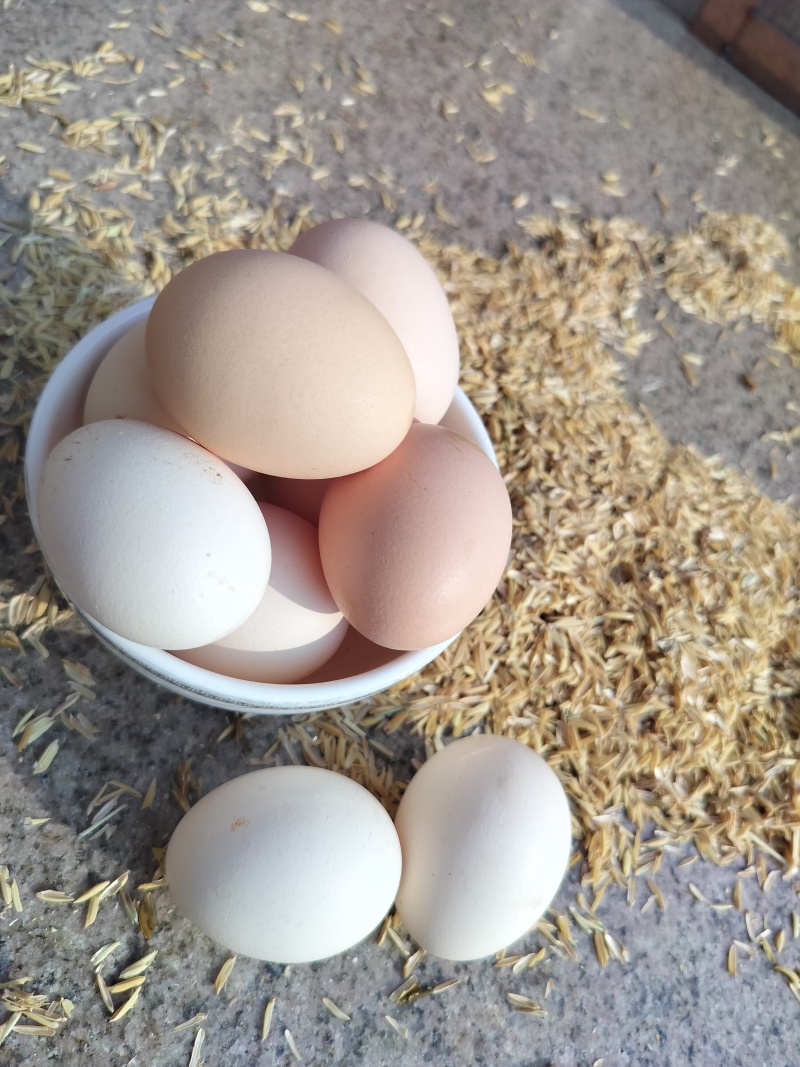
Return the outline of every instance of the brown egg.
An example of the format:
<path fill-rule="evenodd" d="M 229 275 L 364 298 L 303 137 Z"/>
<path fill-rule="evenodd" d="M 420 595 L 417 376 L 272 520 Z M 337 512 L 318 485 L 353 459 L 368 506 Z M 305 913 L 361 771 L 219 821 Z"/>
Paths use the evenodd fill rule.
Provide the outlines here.
<path fill-rule="evenodd" d="M 415 400 L 414 376 L 407 356 L 391 326 L 362 294 L 321 266 L 288 254 L 256 250 L 236 250 L 207 256 L 177 274 L 158 297 L 147 321 L 146 350 L 153 386 L 162 404 L 190 435 L 209 449 L 249 469 L 289 478 L 328 478 L 356 472 L 381 461 L 401 442 L 411 424 Z"/>
<path fill-rule="evenodd" d="M 319 522 L 319 515 L 324 495 L 330 483 L 331 479 L 288 479 L 265 476 L 260 487 L 261 495 L 260 499 L 285 509 L 305 519 L 316 526 Z"/>
<path fill-rule="evenodd" d="M 351 625 L 373 642 L 395 649 L 410 650 L 431 646 L 453 637 L 481 611 L 496 587 L 507 562 L 511 536 L 511 507 L 503 478 L 482 450 L 459 434 L 440 426 L 414 424 L 400 446 L 387 459 L 367 470 L 333 482 L 324 496 L 319 525 L 320 549 L 324 573 L 334 599 Z"/>

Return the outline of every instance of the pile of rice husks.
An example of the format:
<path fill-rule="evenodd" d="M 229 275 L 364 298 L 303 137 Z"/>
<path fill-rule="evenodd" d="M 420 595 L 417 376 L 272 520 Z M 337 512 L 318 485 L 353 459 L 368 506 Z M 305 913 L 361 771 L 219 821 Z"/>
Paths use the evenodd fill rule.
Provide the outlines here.
<path fill-rule="evenodd" d="M 285 724 L 265 763 L 286 759 L 286 747 L 306 760 L 354 775 L 394 810 L 403 786 L 374 755 L 391 748 L 402 731 L 419 731 L 433 749 L 450 737 L 477 729 L 514 736 L 545 756 L 568 792 L 585 888 L 595 895 L 573 915 L 589 932 L 603 933 L 596 905 L 609 884 L 629 890 L 635 878 L 656 872 L 666 846 L 675 844 L 716 862 L 760 863 L 800 879 L 800 523 L 796 512 L 767 498 L 743 477 L 666 440 L 644 413 L 632 410 L 618 385 L 617 353 L 635 354 L 650 338 L 636 321 L 644 287 L 657 286 L 685 312 L 725 324 L 746 316 L 766 328 L 789 360 L 800 362 L 800 294 L 774 268 L 787 251 L 778 232 L 758 219 L 716 212 L 702 216 L 693 232 L 665 237 L 626 219 L 527 218 L 517 244 L 498 257 L 432 237 L 423 217 L 394 220 L 433 264 L 449 295 L 462 344 L 462 383 L 490 430 L 514 508 L 513 560 L 492 602 L 473 625 L 428 669 L 361 706 Z M 179 265 L 215 250 L 240 246 L 286 248 L 314 214 L 309 206 L 276 196 L 254 206 L 234 187 L 219 195 L 204 192 L 197 162 L 171 167 L 160 192 L 158 227 L 137 227 L 134 213 L 60 172 L 44 163 L 27 218 L 0 224 L 9 273 L 0 297 L 0 445 L 3 521 L 13 526 L 25 516 L 21 466 L 25 429 L 40 387 L 62 354 L 93 325 L 134 298 L 159 289 Z M 0 645 L 12 651 L 1 668 L 8 686 L 20 685 L 13 656 L 27 646 L 45 652 L 50 628 L 75 624 L 42 570 L 33 586 L 21 548 L 0 604 Z M 169 130 L 136 116 L 66 128 L 76 148 L 103 143 L 106 182 L 117 164 L 131 182 L 157 164 Z M 6 104 L 27 98 L 55 106 L 64 77 L 38 67 L 0 83 Z M 74 708 L 91 681 L 73 668 L 75 700 L 51 714 L 69 728 L 91 736 L 91 721 Z M 187 764 L 180 767 L 176 795 L 184 807 L 198 794 Z M 153 914 L 124 897 L 145 935 Z M 59 1029 L 69 1013 L 63 1006 L 38 1026 Z M 601 962 L 615 952 L 613 939 L 594 938 Z M 34 771 L 42 774 L 58 754 L 46 747 Z M 48 727 L 30 732 L 30 718 L 17 731 L 32 744 Z M 15 908 L 11 881 L 0 876 L 6 905 Z M 569 940 L 561 925 L 546 924 L 552 940 Z M 5 994 L 8 1010 L 16 1014 L 22 993 Z M 237 719 L 228 730 L 247 733 L 248 722 Z"/>
<path fill-rule="evenodd" d="M 716 215 L 704 218 L 693 234 L 667 240 L 627 221 L 529 219 L 530 241 L 498 259 L 414 233 L 448 289 L 462 342 L 462 382 L 490 429 L 514 506 L 514 555 L 498 594 L 473 626 L 426 671 L 389 691 L 369 714 L 389 732 L 412 726 L 437 739 L 479 727 L 519 738 L 547 756 L 573 800 L 593 881 L 626 879 L 642 858 L 629 830 L 651 825 L 719 860 L 732 851 L 750 858 L 759 849 L 792 865 L 800 864 L 800 814 L 795 806 L 800 774 L 795 758 L 800 718 L 800 599 L 797 585 L 800 526 L 795 513 L 761 495 L 748 481 L 681 446 L 671 446 L 645 416 L 632 410 L 618 387 L 614 349 L 636 342 L 635 307 L 648 268 L 682 303 L 694 299 L 706 314 L 730 316 L 739 298 L 745 312 L 772 322 L 779 337 L 798 327 L 798 292 L 772 272 L 753 269 L 749 278 L 732 268 L 733 245 L 745 233 L 764 257 L 782 251 L 778 235 L 756 220 Z M 37 388 L 59 355 L 93 324 L 152 285 L 132 237 L 122 253 L 114 235 L 103 241 L 100 213 L 89 240 L 33 219 L 30 230 L 13 240 L 27 270 L 20 286 L 1 295 L 9 322 L 3 356 L 11 368 L 4 423 L 5 509 L 12 518 L 22 506 L 19 469 L 22 434 Z M 199 254 L 239 244 L 285 248 L 299 225 L 283 223 L 274 205 L 235 228 L 219 217 L 200 232 Z M 27 640 L 40 640 L 53 612 L 48 589 L 8 600 L 7 620 L 24 624 Z M 688 290 L 692 269 L 702 285 L 723 289 L 716 308 L 707 292 Z M 150 261 L 163 281 L 168 275 L 165 257 Z"/>

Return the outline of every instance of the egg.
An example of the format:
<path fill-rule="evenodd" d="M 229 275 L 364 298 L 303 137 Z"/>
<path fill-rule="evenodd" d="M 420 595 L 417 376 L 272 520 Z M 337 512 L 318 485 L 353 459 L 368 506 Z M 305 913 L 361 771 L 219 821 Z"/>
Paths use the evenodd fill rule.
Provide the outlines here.
<path fill-rule="evenodd" d="M 269 534 L 259 506 L 237 476 L 205 449 L 173 431 L 134 420 L 99 421 L 75 430 L 58 444 L 44 463 L 38 502 L 43 550 L 64 594 L 99 622 L 124 639 L 159 648 L 192 647 L 218 640 L 238 627 L 252 614 L 264 594 L 269 576 L 271 557 Z"/>
<path fill-rule="evenodd" d="M 329 270 L 295 256 L 260 250 L 235 250 L 210 255 L 179 272 L 158 296 L 148 318 L 146 337 L 147 363 L 157 397 L 188 434 L 213 452 L 252 470 L 288 478 L 328 478 L 351 473 L 379 462 L 401 442 L 412 420 L 415 400 L 414 376 L 403 346 L 383 316 L 362 294 Z"/>
<path fill-rule="evenodd" d="M 416 383 L 415 417 L 421 422 L 438 423 L 452 401 L 459 375 L 459 347 L 457 333 L 446 295 L 435 273 L 424 257 L 407 239 L 388 227 L 363 219 L 340 219 L 321 223 L 302 233 L 290 249 L 291 254 L 311 260 L 334 272 L 364 294 L 385 317 L 403 344 L 412 366 Z"/>
<path fill-rule="evenodd" d="M 331 479 L 287 479 L 264 476 L 261 485 L 261 491 L 265 500 L 302 517 L 316 526 L 319 521 L 319 516 L 323 498 Z"/>
<path fill-rule="evenodd" d="M 160 402 L 151 385 L 146 362 L 145 347 L 146 319 L 132 327 L 114 344 L 99 365 L 90 384 L 84 407 L 84 424 L 118 418 L 127 418 L 146 422 L 182 433 L 183 429 Z M 249 483 L 257 472 L 223 460 L 244 482 Z"/>
<path fill-rule="evenodd" d="M 221 461 L 227 465 L 239 479 L 249 486 L 258 477 L 258 473 L 250 469 L 246 468 L 218 456 Z"/>
<path fill-rule="evenodd" d="M 178 657 L 205 669 L 230 676 L 258 682 L 289 683 L 298 681 L 319 668 L 330 659 L 342 643 L 348 626 L 328 590 L 321 567 L 316 529 L 311 523 L 281 508 L 261 503 L 260 507 L 269 531 L 272 555 L 271 573 L 266 591 L 255 611 L 237 630 L 213 644 L 175 653 Z"/>
<path fill-rule="evenodd" d="M 145 354 L 146 319 L 132 327 L 113 345 L 100 364 L 91 381 L 84 407 L 84 424 L 118 418 L 128 418 L 153 424 L 182 433 L 182 428 L 161 403 L 153 391 L 148 377 Z"/>
<path fill-rule="evenodd" d="M 468 439 L 441 426 L 414 424 L 402 444 L 386 459 L 370 469 L 332 482 L 325 494 L 320 515 L 319 534 L 322 565 L 330 591 L 349 623 L 372 641 L 393 649 L 410 650 L 424 648 L 451 638 L 472 621 L 492 595 L 507 563 L 511 537 L 511 507 L 504 480 L 487 455 Z"/>
<path fill-rule="evenodd" d="M 401 855 L 397 835 L 387 812 L 367 790 L 344 775 L 314 767 L 286 766 L 250 772 L 217 788 L 200 799 L 178 824 L 167 849 L 166 873 L 170 894 L 179 911 L 204 933 L 231 952 L 287 965 L 323 959 L 352 948 L 375 928 L 391 906 L 400 879 Z"/>
<path fill-rule="evenodd" d="M 555 896 L 567 868 L 572 843 L 569 804 L 557 776 L 540 756 L 518 741 L 499 736 L 475 735 L 451 742 L 425 763 L 409 783 L 394 820 L 403 854 L 403 872 L 396 899 L 397 912 L 412 937 L 432 955 L 455 961 L 476 959 L 493 954 L 525 934 L 536 923 Z"/>

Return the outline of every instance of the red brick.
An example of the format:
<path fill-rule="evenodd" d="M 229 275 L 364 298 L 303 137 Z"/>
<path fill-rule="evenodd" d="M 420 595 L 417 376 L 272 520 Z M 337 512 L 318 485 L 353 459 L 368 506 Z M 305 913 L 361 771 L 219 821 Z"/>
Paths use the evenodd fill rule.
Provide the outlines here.
<path fill-rule="evenodd" d="M 736 39 L 743 29 L 756 5 L 756 0 L 708 0 L 691 26 L 692 33 L 715 51 L 720 52 Z"/>
<path fill-rule="evenodd" d="M 800 115 L 800 47 L 789 40 L 758 18 L 752 18 L 744 27 L 729 50 L 728 55 L 730 62 L 787 107 Z"/>

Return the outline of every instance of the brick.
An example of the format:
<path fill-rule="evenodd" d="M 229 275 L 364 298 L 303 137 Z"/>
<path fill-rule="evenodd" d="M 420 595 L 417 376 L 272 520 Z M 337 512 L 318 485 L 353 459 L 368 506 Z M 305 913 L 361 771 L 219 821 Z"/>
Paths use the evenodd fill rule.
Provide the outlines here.
<path fill-rule="evenodd" d="M 710 48 L 717 52 L 721 52 L 736 39 L 743 29 L 756 5 L 756 0 L 708 0 L 691 26 L 691 32 Z"/>
<path fill-rule="evenodd" d="M 727 57 L 731 63 L 791 110 L 800 114 L 800 47 L 789 40 L 758 18 L 752 18 L 744 27 L 729 50 Z"/>

